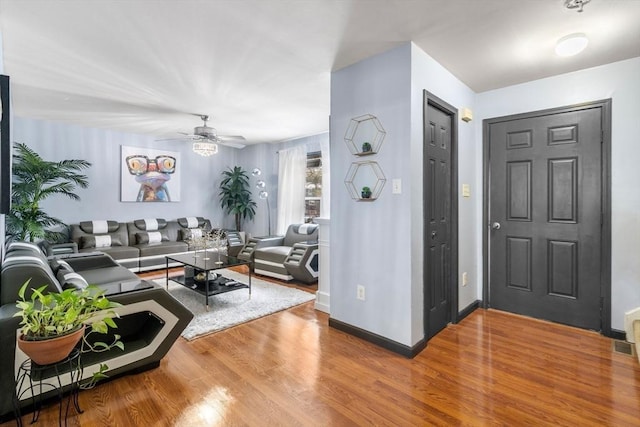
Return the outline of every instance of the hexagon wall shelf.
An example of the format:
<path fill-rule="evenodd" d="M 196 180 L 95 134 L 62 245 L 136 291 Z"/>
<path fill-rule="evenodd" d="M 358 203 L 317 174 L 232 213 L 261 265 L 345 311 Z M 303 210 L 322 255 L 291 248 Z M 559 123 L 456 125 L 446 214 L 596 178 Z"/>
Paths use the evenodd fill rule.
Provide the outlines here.
<path fill-rule="evenodd" d="M 378 153 L 386 136 L 386 132 L 377 117 L 370 114 L 366 114 L 351 119 L 344 138 L 349 149 L 352 154 L 358 156 L 364 156 Z"/>
<path fill-rule="evenodd" d="M 345 178 L 345 184 L 352 198 L 357 201 L 373 201 L 378 198 L 386 182 L 386 178 L 381 168 L 377 162 L 373 161 L 364 161 L 360 162 L 353 162 L 350 167 Z M 370 197 L 363 197 L 362 188 L 366 186 L 371 189 L 371 193 Z"/>

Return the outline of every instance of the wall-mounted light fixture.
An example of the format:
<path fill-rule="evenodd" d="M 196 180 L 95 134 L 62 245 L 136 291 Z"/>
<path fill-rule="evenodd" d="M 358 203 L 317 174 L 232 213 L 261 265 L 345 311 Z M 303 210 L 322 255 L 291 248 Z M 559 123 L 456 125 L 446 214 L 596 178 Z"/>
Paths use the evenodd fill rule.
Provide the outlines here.
<path fill-rule="evenodd" d="M 258 180 L 255 187 L 260 190 L 258 197 L 263 200 L 266 200 L 267 207 L 268 225 L 268 235 L 271 236 L 271 228 L 270 209 L 268 196 L 270 196 L 266 190 L 266 182 L 263 180 Z M 252 172 L 252 176 L 257 177 L 261 175 L 261 170 L 258 168 L 254 168 Z"/>
<path fill-rule="evenodd" d="M 460 119 L 466 122 L 470 122 L 473 118 L 473 114 L 471 109 L 464 107 L 466 108 L 462 108 L 460 112 Z"/>

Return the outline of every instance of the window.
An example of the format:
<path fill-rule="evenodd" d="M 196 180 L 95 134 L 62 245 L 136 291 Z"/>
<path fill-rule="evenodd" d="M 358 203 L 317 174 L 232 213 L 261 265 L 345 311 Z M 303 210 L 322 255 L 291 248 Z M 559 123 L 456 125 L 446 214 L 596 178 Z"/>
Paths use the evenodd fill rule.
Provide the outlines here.
<path fill-rule="evenodd" d="M 322 191 L 322 168 L 321 153 L 319 152 L 311 152 L 307 153 L 307 160 L 305 194 L 305 221 L 309 223 L 312 219 L 320 216 L 320 207 Z"/>

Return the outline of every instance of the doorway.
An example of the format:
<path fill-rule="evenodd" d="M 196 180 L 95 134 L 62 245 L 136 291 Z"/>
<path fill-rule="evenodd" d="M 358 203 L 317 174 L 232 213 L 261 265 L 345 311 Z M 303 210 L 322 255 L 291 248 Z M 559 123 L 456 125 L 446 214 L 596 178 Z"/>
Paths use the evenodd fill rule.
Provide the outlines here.
<path fill-rule="evenodd" d="M 424 90 L 424 121 L 423 161 L 424 263 L 424 328 L 427 341 L 445 327 L 448 323 L 457 321 L 457 295 L 458 271 L 457 230 L 458 226 L 457 183 L 457 109 L 446 103 L 428 92 Z"/>
<path fill-rule="evenodd" d="M 610 149 L 610 99 L 586 104 L 484 120 L 484 295 L 485 306 L 568 325 L 610 333 Z"/>

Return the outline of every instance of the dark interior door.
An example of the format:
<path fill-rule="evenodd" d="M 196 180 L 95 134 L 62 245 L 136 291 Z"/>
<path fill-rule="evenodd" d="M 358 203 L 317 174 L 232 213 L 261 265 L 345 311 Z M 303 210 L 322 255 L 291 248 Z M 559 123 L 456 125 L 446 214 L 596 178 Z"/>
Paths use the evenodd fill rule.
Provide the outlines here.
<path fill-rule="evenodd" d="M 588 108 L 493 123 L 489 124 L 490 161 L 489 236 L 489 305 L 494 308 L 589 329 L 600 330 L 602 207 L 602 113 L 600 108 Z"/>
<path fill-rule="evenodd" d="M 452 116 L 446 112 L 428 103 L 426 108 L 424 157 L 425 219 L 424 227 L 425 231 L 425 257 L 427 320 L 426 330 L 428 339 L 444 328 L 451 320 L 451 297 L 450 293 L 451 275 L 451 162 L 452 152 Z"/>

